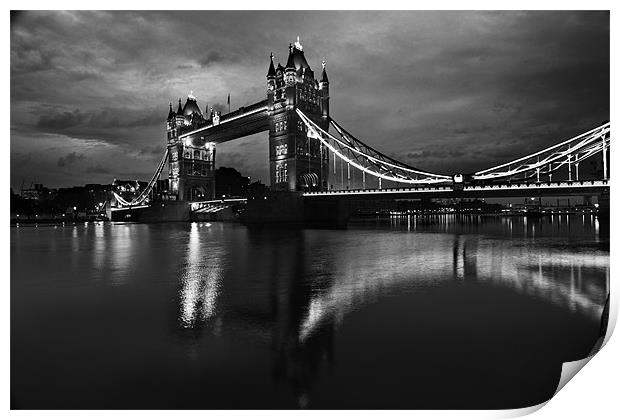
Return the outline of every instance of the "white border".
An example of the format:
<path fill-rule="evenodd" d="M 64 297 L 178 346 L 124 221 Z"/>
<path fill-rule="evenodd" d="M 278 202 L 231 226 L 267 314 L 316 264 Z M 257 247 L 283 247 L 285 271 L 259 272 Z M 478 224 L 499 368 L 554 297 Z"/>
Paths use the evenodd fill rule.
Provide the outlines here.
<path fill-rule="evenodd" d="M 591 10 L 611 10 L 611 36 L 612 46 L 618 47 L 618 23 L 616 1 L 564 1 L 560 2 L 524 0 L 518 1 L 470 1 L 466 2 L 446 1 L 421 2 L 393 1 L 372 2 L 367 0 L 337 2 L 324 0 L 316 0 L 311 3 L 274 0 L 261 4 L 245 0 L 233 3 L 187 0 L 183 2 L 145 1 L 130 2 L 114 0 L 103 2 L 86 2 L 73 0 L 50 3 L 42 1 L 10 2 L 9 7 L 15 9 L 49 9 L 52 5 L 58 9 L 174 9 L 180 6 L 187 9 L 203 9 L 207 6 L 212 9 L 257 9 L 258 5 L 273 9 L 281 8 L 296 10 L 312 8 L 321 9 L 374 9 L 467 10 L 536 10 L 557 9 L 559 5 L 564 9 Z M 597 356 L 541 410 L 535 414 L 537 419 L 554 419 L 613 418 L 619 411 L 617 392 L 620 374 L 618 358 L 620 346 L 617 338 L 611 340 Z M 125 411 L 121 412 L 103 411 L 96 412 L 66 411 L 10 411 L 11 416 L 23 418 L 37 418 L 41 417 L 62 418 L 143 418 L 155 419 L 181 416 L 185 418 L 232 417 L 260 419 L 289 418 L 293 413 L 296 417 L 307 418 L 317 416 L 337 417 L 353 415 L 362 419 L 374 419 L 377 415 L 408 419 L 415 415 L 424 418 L 500 418 L 525 414 L 530 410 L 509 411 L 426 411 L 348 412 L 336 411 L 332 412 L 244 411 L 229 412 L 165 411 Z M 4 300 L 2 321 L 4 337 L 8 337 L 10 325 L 9 260 L 9 210 L 7 189 L 3 195 L 4 204 L 1 208 L 4 234 L 2 256 Z M 2 382 L 2 393 L 5 410 L 9 409 L 10 382 L 9 346 L 6 340 L 3 347 Z M 616 102 L 618 95 L 616 79 L 612 76 L 619 74 L 617 52 L 611 47 L 611 121 L 618 121 Z M 2 67 L 5 83 L 4 116 L 10 115 L 10 66 L 6 63 Z M 9 38 L 10 16 L 8 10 L 4 14 L 5 34 L 3 45 L 4 57 L 10 57 L 10 43 Z M 610 328 L 616 323 L 618 294 L 612 296 Z M 613 275 L 619 253 L 616 242 L 612 240 L 611 253 Z M 611 218 L 611 239 L 616 238 L 620 232 L 618 219 Z M 5 181 L 8 185 L 10 162 L 2 166 Z M 616 195 L 611 194 L 612 216 L 618 207 Z M 612 148 L 612 160 L 619 161 L 620 153 Z M 618 282 L 611 275 L 612 291 L 618 290 Z M 8 152 L 5 159 L 10 160 Z"/>

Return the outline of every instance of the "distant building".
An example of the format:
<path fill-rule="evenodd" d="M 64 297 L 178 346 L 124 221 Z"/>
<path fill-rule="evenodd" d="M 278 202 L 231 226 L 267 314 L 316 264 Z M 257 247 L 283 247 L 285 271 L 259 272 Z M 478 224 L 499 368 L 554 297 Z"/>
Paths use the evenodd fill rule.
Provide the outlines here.
<path fill-rule="evenodd" d="M 34 184 L 34 188 L 22 189 L 21 192 L 21 198 L 28 200 L 39 200 L 43 198 L 48 194 L 49 194 L 49 190 L 41 184 Z"/>

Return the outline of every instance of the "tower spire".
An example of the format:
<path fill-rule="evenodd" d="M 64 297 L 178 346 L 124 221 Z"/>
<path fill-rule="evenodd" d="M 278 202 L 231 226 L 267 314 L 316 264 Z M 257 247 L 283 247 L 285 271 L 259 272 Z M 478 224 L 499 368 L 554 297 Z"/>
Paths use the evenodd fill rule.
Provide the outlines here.
<path fill-rule="evenodd" d="M 289 44 L 289 54 L 285 68 L 287 70 L 291 69 L 295 70 L 296 68 L 294 58 L 294 50 L 292 44 Z"/>
<path fill-rule="evenodd" d="M 322 71 L 321 78 L 320 82 L 324 84 L 329 83 L 326 71 L 326 61 L 324 60 L 322 60 Z"/>
<path fill-rule="evenodd" d="M 173 119 L 175 115 L 172 109 L 172 102 L 170 102 L 169 105 L 169 113 L 167 118 L 168 120 L 172 120 Z"/>
<path fill-rule="evenodd" d="M 183 113 L 182 102 L 181 98 L 179 98 L 178 103 L 177 115 L 182 115 Z"/>
<path fill-rule="evenodd" d="M 276 75 L 275 66 L 274 68 L 273 59 L 274 58 L 273 51 L 270 55 L 270 63 L 267 76 L 268 78 L 273 77 L 277 76 Z"/>

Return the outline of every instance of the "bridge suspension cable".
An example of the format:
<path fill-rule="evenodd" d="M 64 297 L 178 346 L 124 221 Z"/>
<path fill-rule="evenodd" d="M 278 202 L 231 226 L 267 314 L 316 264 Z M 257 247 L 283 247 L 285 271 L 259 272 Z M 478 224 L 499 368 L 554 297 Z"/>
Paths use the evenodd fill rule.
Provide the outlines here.
<path fill-rule="evenodd" d="M 541 177 L 548 176 L 548 181 L 551 181 L 552 174 L 560 170 L 567 171 L 569 181 L 579 179 L 579 163 L 601 152 L 603 163 L 603 178 L 608 180 L 608 165 L 607 152 L 610 146 L 610 123 L 605 123 L 593 129 L 552 146 L 526 156 L 468 175 L 468 180 L 492 182 L 508 179 L 525 181 L 536 178 L 536 182 L 542 182 Z M 342 189 L 345 189 L 344 163 L 346 163 L 346 189 L 349 189 L 352 177 L 350 169 L 355 168 L 362 172 L 362 184 L 365 189 L 367 175 L 377 178 L 381 190 L 381 179 L 404 184 L 435 184 L 451 182 L 453 177 L 447 175 L 428 172 L 411 166 L 385 155 L 351 135 L 334 120 L 330 120 L 330 124 L 334 127 L 340 138 L 327 132 L 298 109 L 298 114 L 308 130 L 308 137 L 320 140 L 322 147 L 326 147 L 334 158 L 333 169 L 336 176 L 336 159 L 340 159 L 340 182 Z"/>
<path fill-rule="evenodd" d="M 322 146 L 327 148 L 334 156 L 347 163 L 347 169 L 350 170 L 349 165 L 354 167 L 363 172 L 363 181 L 365 185 L 365 173 L 378 178 L 380 189 L 382 179 L 405 184 L 432 184 L 450 182 L 451 176 L 433 173 L 421 170 L 405 164 L 381 153 L 357 139 L 347 132 L 332 119 L 331 123 L 342 138 L 340 140 L 321 128 L 304 114 L 301 110 L 297 109 L 296 111 L 308 130 L 308 137 L 320 140 Z M 344 187 L 344 167 L 341 166 L 341 182 Z M 347 180 L 350 180 L 350 172 L 347 172 Z M 334 170 L 336 164 L 334 159 Z"/>
<path fill-rule="evenodd" d="M 568 166 L 569 178 L 572 176 L 571 165 L 575 165 L 599 152 L 603 152 L 603 160 L 606 161 L 607 150 L 610 146 L 610 123 L 606 123 L 589 131 L 537 152 L 521 158 L 477 172 L 473 174 L 473 180 L 493 180 L 517 176 L 521 176 L 521 179 L 538 178 L 542 175 L 550 175 L 564 166 Z M 606 168 L 604 168 L 604 179 L 608 177 Z"/>
<path fill-rule="evenodd" d="M 168 150 L 167 148 L 156 170 L 151 179 L 144 190 L 136 197 L 129 201 L 125 200 L 125 199 L 115 192 L 113 192 L 114 197 L 121 206 L 126 207 L 140 205 L 144 204 L 148 198 L 161 174 L 162 171 L 168 158 Z"/>

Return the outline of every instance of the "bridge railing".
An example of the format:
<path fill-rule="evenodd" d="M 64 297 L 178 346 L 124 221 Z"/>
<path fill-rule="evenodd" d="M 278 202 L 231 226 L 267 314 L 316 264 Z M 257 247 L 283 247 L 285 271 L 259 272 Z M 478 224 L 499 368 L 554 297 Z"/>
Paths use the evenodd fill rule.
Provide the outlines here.
<path fill-rule="evenodd" d="M 609 180 L 581 180 L 579 181 L 534 182 L 516 183 L 497 183 L 485 185 L 469 185 L 462 188 L 466 191 L 494 191 L 528 189 L 567 188 L 598 187 L 609 187 Z M 357 194 L 379 194 L 402 193 L 450 192 L 456 191 L 452 185 L 442 186 L 434 185 L 436 186 L 416 187 L 390 188 L 348 189 L 337 189 L 325 191 L 304 192 L 303 196 L 315 196 Z"/>

